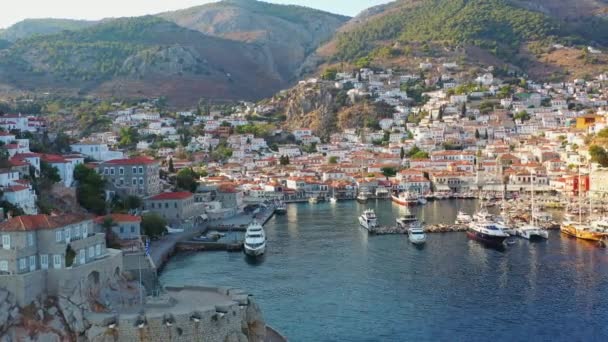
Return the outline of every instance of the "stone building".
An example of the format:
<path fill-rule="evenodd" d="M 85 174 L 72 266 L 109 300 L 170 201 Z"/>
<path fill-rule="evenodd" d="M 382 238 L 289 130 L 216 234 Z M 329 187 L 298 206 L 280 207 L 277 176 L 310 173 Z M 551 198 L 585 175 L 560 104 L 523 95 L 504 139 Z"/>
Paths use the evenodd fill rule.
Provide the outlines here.
<path fill-rule="evenodd" d="M 122 255 L 120 251 L 106 248 L 104 233 L 94 233 L 93 219 L 83 215 L 66 214 L 61 216 L 33 215 L 16 217 L 0 223 L 0 234 L 2 246 L 0 250 L 0 288 L 4 288 L 14 294 L 19 305 L 26 305 L 39 296 L 57 295 L 62 291 L 69 291 L 90 280 L 99 282 L 100 277 L 104 279 L 122 271 Z"/>
<path fill-rule="evenodd" d="M 113 224 L 111 228 L 114 235 L 120 240 L 136 240 L 140 239 L 141 235 L 140 227 L 141 221 L 141 217 L 132 215 L 115 213 L 104 216 L 96 217 L 95 222 L 98 227 L 97 231 L 104 232 L 104 228 L 103 227 L 105 220 L 110 220 Z"/>
<path fill-rule="evenodd" d="M 161 191 L 161 187 L 159 175 L 160 163 L 152 159 L 144 157 L 136 157 L 138 158 L 120 159 L 115 159 L 100 163 L 97 167 L 97 171 L 108 181 L 106 186 L 109 197 L 115 195 L 123 196 L 133 195 L 142 197 L 151 196 L 157 194 Z"/>
<path fill-rule="evenodd" d="M 146 210 L 157 213 L 162 216 L 166 221 L 175 222 L 199 216 L 204 214 L 205 210 L 204 204 L 196 202 L 193 194 L 189 192 L 169 192 L 167 193 L 162 193 L 152 197 L 145 199 L 144 204 Z"/>

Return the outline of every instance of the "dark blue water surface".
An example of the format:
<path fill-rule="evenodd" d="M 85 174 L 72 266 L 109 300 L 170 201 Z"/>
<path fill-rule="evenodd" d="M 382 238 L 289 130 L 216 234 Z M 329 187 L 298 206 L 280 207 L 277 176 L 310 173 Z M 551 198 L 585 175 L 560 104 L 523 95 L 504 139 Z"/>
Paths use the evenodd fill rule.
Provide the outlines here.
<path fill-rule="evenodd" d="M 176 256 L 166 267 L 160 279 L 166 284 L 202 284 L 240 287 L 252 293 L 260 303 L 267 321 L 293 341 L 579 341 L 608 340 L 608 251 L 587 243 L 560 236 L 558 231 L 552 232 L 548 241 L 537 243 L 520 240 L 502 251 L 486 248 L 474 241 L 469 241 L 464 233 L 431 234 L 424 249 L 419 249 L 408 243 L 406 236 L 370 236 L 358 226 L 358 214 L 367 207 L 375 208 L 382 224 L 392 224 L 402 209 L 388 201 L 378 201 L 363 205 L 353 202 L 289 205 L 287 216 L 276 216 L 265 225 L 268 238 L 268 253 L 260 263 L 251 263 L 241 253 L 211 252 Z M 472 200 L 432 202 L 414 211 L 427 223 L 453 222 L 457 210 L 463 208 L 472 213 L 475 204 Z"/>

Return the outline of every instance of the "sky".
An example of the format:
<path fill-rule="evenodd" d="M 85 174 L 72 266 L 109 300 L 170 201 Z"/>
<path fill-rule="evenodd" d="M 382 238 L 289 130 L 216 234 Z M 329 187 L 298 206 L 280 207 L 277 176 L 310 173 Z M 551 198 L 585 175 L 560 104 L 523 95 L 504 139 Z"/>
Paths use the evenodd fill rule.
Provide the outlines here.
<path fill-rule="evenodd" d="M 24 19 L 29 18 L 62 18 L 96 20 L 111 17 L 138 16 L 148 14 L 153 14 L 165 11 L 181 9 L 216 1 L 210 0 L 0 0 L 0 28 L 4 28 Z M 266 0 L 270 2 L 284 4 L 293 4 L 316 8 L 335 13 L 353 16 L 366 8 L 380 4 L 390 2 L 390 0 Z"/>

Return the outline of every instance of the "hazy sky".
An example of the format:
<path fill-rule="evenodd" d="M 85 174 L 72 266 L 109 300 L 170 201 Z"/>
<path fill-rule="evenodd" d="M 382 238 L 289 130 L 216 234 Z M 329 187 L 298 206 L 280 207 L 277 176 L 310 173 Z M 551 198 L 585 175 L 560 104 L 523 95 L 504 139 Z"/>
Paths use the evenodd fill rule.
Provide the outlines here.
<path fill-rule="evenodd" d="M 215 1 L 211 0 L 0 0 L 0 28 L 6 27 L 26 18 L 59 18 L 82 19 L 100 19 L 110 17 L 135 16 L 185 8 Z M 390 0 L 268 0 L 268 2 L 287 4 L 294 4 L 317 8 L 332 12 L 353 16 L 365 8 L 384 3 L 390 2 Z"/>

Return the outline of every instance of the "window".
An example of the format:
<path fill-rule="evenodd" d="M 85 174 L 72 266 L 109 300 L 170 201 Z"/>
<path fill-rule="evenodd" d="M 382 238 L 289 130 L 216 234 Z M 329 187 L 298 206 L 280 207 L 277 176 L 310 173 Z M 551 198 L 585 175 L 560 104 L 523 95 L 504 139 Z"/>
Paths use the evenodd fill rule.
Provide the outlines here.
<path fill-rule="evenodd" d="M 27 237 L 28 246 L 34 246 L 34 233 L 30 232 L 28 232 Z"/>
<path fill-rule="evenodd" d="M 109 170 L 106 166 L 104 169 L 104 174 L 107 175 L 109 174 Z"/>
<path fill-rule="evenodd" d="M 101 244 L 97 244 L 95 247 L 95 252 L 96 256 L 100 256 L 101 254 Z"/>
<path fill-rule="evenodd" d="M 118 173 L 119 171 L 119 175 L 124 175 L 124 168 L 122 167 L 120 167 Z"/>
<path fill-rule="evenodd" d="M 115 175 L 115 168 L 110 168 L 110 173 L 111 175 Z"/>
<path fill-rule="evenodd" d="M 90 259 L 94 258 L 95 254 L 95 248 L 94 246 L 90 246 L 88 249 L 88 255 L 89 259 Z"/>
<path fill-rule="evenodd" d="M 120 178 L 119 183 L 119 185 L 122 185 L 120 186 L 124 185 L 124 178 Z"/>
<path fill-rule="evenodd" d="M 82 231 L 83 238 L 86 238 L 88 235 L 88 228 L 87 224 L 83 224 Z"/>
<path fill-rule="evenodd" d="M 80 236 L 80 230 L 81 230 L 79 225 L 77 225 L 74 229 L 74 236 L 75 238 L 79 238 Z"/>
<path fill-rule="evenodd" d="M 29 257 L 29 270 L 31 271 L 35 271 L 36 269 L 36 256 L 34 255 Z"/>
<path fill-rule="evenodd" d="M 174 203 L 174 208 L 177 209 L 178 207 L 177 202 Z"/>
<path fill-rule="evenodd" d="M 132 185 L 137 185 L 137 178 L 132 178 Z"/>
<path fill-rule="evenodd" d="M 0 272 L 6 272 L 10 271 L 8 269 L 8 261 L 3 260 L 1 261 L 0 262 Z"/>
<path fill-rule="evenodd" d="M 132 167 L 132 174 L 137 174 L 137 167 Z"/>
<path fill-rule="evenodd" d="M 144 173 L 144 171 L 143 167 L 140 166 L 139 169 L 139 173 L 142 174 Z"/>
<path fill-rule="evenodd" d="M 85 264 L 86 262 L 86 251 L 85 249 L 81 249 L 80 251 L 79 249 L 79 263 L 81 264 Z"/>
<path fill-rule="evenodd" d="M 27 265 L 26 258 L 21 258 L 23 259 L 19 259 L 19 270 L 25 270 Z"/>
<path fill-rule="evenodd" d="M 71 228 L 66 228 L 65 230 L 64 237 L 67 243 L 68 242 L 69 242 L 71 238 Z"/>
<path fill-rule="evenodd" d="M 144 185 L 144 180 L 141 176 L 139 179 L 139 183 L 141 187 L 142 186 Z"/>
<path fill-rule="evenodd" d="M 41 268 L 44 269 L 48 269 L 48 255 L 44 254 L 40 255 L 40 260 Z"/>
<path fill-rule="evenodd" d="M 124 232 L 124 227 L 121 226 L 120 229 L 120 233 L 123 234 Z"/>
<path fill-rule="evenodd" d="M 56 269 L 61 269 L 62 265 L 62 255 L 56 255 L 58 254 L 54 255 L 53 256 L 53 267 Z"/>
<path fill-rule="evenodd" d="M 10 249 L 11 247 L 11 242 L 10 235 L 2 235 L 2 245 L 3 249 Z"/>
<path fill-rule="evenodd" d="M 58 230 L 57 232 L 56 230 L 56 242 L 61 242 L 63 240 L 62 235 L 62 230 Z"/>
<path fill-rule="evenodd" d="M 131 226 L 130 229 L 131 227 L 131 233 L 134 234 L 135 232 L 135 226 Z"/>

